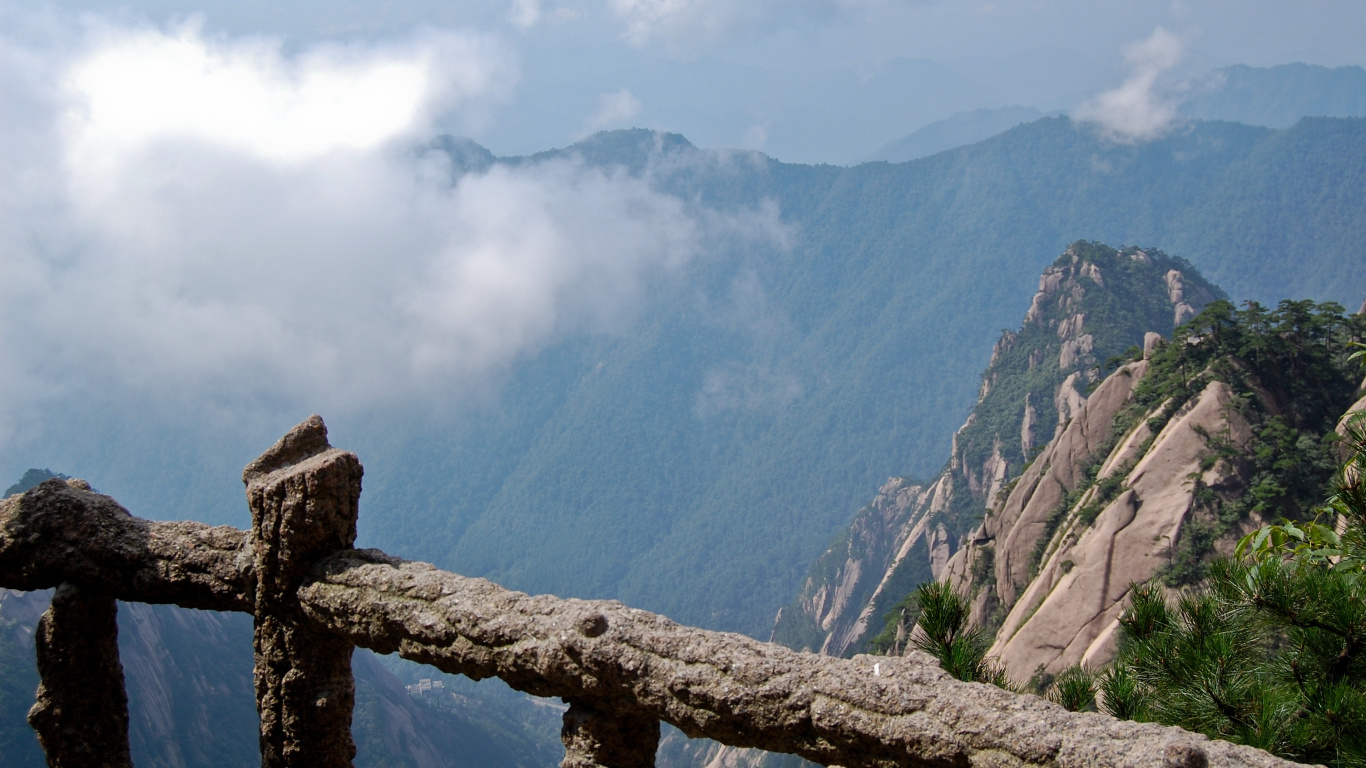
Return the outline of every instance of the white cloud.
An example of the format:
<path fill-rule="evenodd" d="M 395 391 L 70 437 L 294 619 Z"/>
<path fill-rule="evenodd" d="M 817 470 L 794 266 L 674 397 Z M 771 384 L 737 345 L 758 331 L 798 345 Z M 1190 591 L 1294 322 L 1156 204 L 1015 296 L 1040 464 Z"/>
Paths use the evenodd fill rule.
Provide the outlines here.
<path fill-rule="evenodd" d="M 1162 136 L 1171 128 L 1177 118 L 1177 104 L 1157 88 L 1158 77 L 1178 64 L 1184 51 L 1179 37 L 1158 26 L 1147 39 L 1130 47 L 1125 54 L 1131 72 L 1119 88 L 1103 93 L 1086 102 L 1074 112 L 1074 118 L 1096 124 L 1104 135 L 1112 140 L 1127 143 L 1146 141 Z"/>
<path fill-rule="evenodd" d="M 194 25 L 160 29 L 102 24 L 43 45 L 0 39 L 0 84 L 8 97 L 0 128 L 0 418 L 73 397 L 136 397 L 315 410 L 382 403 L 446 400 L 565 334 L 616 329 L 627 320 L 651 281 L 684 265 L 717 232 L 750 224 L 685 206 L 649 180 L 562 160 L 455 176 L 444 153 L 414 150 L 439 119 L 458 119 L 504 93 L 515 79 L 515 60 L 493 39 L 464 33 L 428 32 L 384 47 L 316 47 L 287 56 L 274 41 L 215 38 Z"/>
<path fill-rule="evenodd" d="M 640 100 L 624 87 L 615 92 L 603 94 L 599 97 L 599 109 L 587 122 L 586 126 L 589 133 L 611 127 L 624 127 L 641 112 L 642 105 Z"/>
<path fill-rule="evenodd" d="M 672 48 L 690 48 L 705 44 L 730 34 L 794 20 L 803 17 L 824 17 L 855 12 L 884 5 L 884 0 L 609 0 L 612 11 L 624 26 L 624 36 L 632 45 L 643 46 L 655 41 L 661 41 Z"/>
<path fill-rule="evenodd" d="M 513 0 L 508 16 L 509 21 L 515 26 L 523 30 L 529 29 L 539 23 L 542 17 L 542 0 Z"/>

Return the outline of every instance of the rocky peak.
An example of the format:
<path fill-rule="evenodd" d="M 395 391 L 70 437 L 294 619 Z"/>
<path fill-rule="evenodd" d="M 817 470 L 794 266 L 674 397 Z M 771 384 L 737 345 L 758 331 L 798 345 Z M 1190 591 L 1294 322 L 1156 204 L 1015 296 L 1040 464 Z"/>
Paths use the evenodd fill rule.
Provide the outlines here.
<path fill-rule="evenodd" d="M 933 481 L 921 484 L 898 481 L 918 491 L 892 500 L 885 486 L 813 566 L 797 600 L 781 612 L 774 629 L 774 640 L 839 656 L 859 650 L 881 630 L 882 617 L 917 584 L 938 576 L 987 508 L 1031 460 L 1041 443 L 1057 436 L 1082 412 L 1090 386 L 1100 379 L 1104 360 L 1145 344 L 1145 333 L 1171 334 L 1180 301 L 1195 307 L 1222 293 L 1183 261 L 1154 250 L 1116 249 L 1096 243 L 1077 242 L 1044 270 L 1019 330 L 1005 330 L 994 344 L 975 409 L 955 435 L 945 467 Z M 1182 291 L 1174 301 L 1173 283 Z"/>
<path fill-rule="evenodd" d="M 1333 460 L 1325 436 L 1344 407 L 1358 396 L 1352 367 L 1295 341 L 1296 334 L 1323 331 L 1339 343 L 1366 333 L 1366 320 L 1342 318 L 1337 307 L 1288 302 L 1272 313 L 1254 305 L 1241 312 L 1224 303 L 1199 316 L 1168 346 L 1149 334 L 1142 355 L 1106 378 L 1005 494 L 989 507 L 986 518 L 940 573 L 961 593 L 972 595 L 973 622 L 998 629 L 992 651 L 1017 680 L 1056 674 L 1075 664 L 1104 664 L 1113 656 L 1118 621 L 1130 584 L 1160 578 L 1171 588 L 1199 582 L 1204 562 L 1215 553 L 1230 551 L 1237 537 L 1284 514 L 1312 514 Z M 1297 370 L 1297 395 L 1273 394 L 1285 369 Z M 1168 271 L 1166 285 L 1182 289 L 1182 275 Z"/>

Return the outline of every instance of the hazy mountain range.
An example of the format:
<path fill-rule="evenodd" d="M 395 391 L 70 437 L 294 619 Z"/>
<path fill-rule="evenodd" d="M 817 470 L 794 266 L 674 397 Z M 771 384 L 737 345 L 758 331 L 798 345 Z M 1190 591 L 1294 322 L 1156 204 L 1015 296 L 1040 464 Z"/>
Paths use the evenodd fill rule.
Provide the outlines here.
<path fill-rule="evenodd" d="M 1217 69 L 1200 76 L 1181 80 L 1161 89 L 1161 98 L 1174 104 L 1181 118 L 1200 120 L 1220 120 L 1276 128 L 1287 128 L 1304 116 L 1366 117 L 1366 70 L 1353 66 L 1333 68 L 1301 64 L 1289 64 L 1268 68 L 1256 68 L 1240 65 Z M 866 161 L 903 162 L 983 140 L 1015 126 L 1045 116 L 1035 107 L 1008 106 L 960 112 L 929 124 L 860 159 Z"/>
<path fill-rule="evenodd" d="M 445 410 L 398 403 L 328 415 L 334 444 L 357 452 L 366 466 L 360 543 L 530 592 L 622 600 L 686 623 L 768 637 L 776 611 L 796 594 L 813 562 L 889 477 L 933 478 L 974 401 L 1000 329 L 1016 326 L 1044 268 L 1077 239 L 1155 248 L 1187 261 L 1235 300 L 1304 297 L 1358 306 L 1366 293 L 1366 117 L 1307 117 L 1281 129 L 1222 121 L 1186 120 L 1152 142 L 1115 143 L 1086 123 L 1054 116 L 1024 123 L 984 140 L 907 162 L 840 167 L 787 164 L 757 152 L 700 150 L 680 135 L 635 129 L 597 133 L 565 149 L 501 159 L 471 142 L 448 138 L 417 151 L 459 180 L 491 169 L 583 164 L 646 183 L 697 215 L 725 221 L 706 253 L 653 283 L 625 320 L 596 332 L 552 338 L 537 353 L 513 360 L 481 396 L 453 400 Z M 245 524 L 239 468 L 263 448 L 208 415 L 168 423 L 130 403 L 115 409 L 78 404 L 45 422 L 40 448 L 20 458 L 89 480 L 141 516 Z M 1269 119 L 1291 113 L 1275 105 L 1256 108 Z M 270 439 L 307 414 L 280 423 Z"/>

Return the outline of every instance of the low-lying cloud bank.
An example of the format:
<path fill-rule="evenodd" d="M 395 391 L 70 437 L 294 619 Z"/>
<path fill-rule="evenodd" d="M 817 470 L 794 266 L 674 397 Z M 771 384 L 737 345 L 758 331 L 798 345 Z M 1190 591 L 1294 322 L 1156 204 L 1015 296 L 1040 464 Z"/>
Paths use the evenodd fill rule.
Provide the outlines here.
<path fill-rule="evenodd" d="M 70 398 L 181 395 L 227 403 L 275 400 L 315 410 L 452 394 L 569 333 L 615 330 L 628 321 L 651 282 L 678 270 L 717 237 L 779 231 L 776 211 L 759 212 L 751 222 L 698 210 L 658 190 L 651 180 L 562 160 L 455 176 L 444 153 L 417 150 L 441 121 L 484 120 L 517 82 L 517 58 L 499 39 L 470 32 L 428 31 L 378 46 L 320 46 L 286 54 L 277 40 L 221 38 L 191 23 L 165 28 L 87 20 L 78 24 L 48 25 L 40 36 L 0 39 L 0 75 L 8 103 L 0 118 L 0 415 L 5 424 L 15 412 Z"/>

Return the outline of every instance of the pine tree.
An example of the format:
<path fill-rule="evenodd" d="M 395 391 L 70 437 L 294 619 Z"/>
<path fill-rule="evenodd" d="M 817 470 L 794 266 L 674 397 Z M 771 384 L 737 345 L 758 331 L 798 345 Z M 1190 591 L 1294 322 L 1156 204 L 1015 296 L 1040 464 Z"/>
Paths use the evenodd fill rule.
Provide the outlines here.
<path fill-rule="evenodd" d="M 920 585 L 914 595 L 918 610 L 918 622 L 910 638 L 912 646 L 935 657 L 949 674 L 963 681 L 990 683 L 1009 690 L 1018 690 L 1019 686 L 1007 676 L 1002 665 L 986 653 L 991 644 L 990 635 L 981 628 L 969 626 L 970 608 L 967 601 L 947 583 L 932 581 Z"/>

